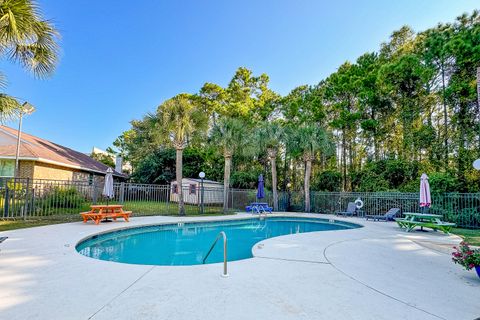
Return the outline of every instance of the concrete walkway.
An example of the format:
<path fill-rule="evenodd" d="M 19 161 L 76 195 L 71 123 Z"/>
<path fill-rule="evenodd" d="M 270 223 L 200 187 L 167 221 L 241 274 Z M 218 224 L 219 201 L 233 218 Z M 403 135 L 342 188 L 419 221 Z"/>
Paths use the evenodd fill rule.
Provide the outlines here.
<path fill-rule="evenodd" d="M 229 263 L 230 278 L 221 278 L 222 264 L 171 267 L 122 264 L 91 259 L 76 253 L 75 246 L 80 240 L 95 233 L 128 226 L 184 221 L 245 218 L 244 213 L 235 216 L 195 218 L 155 217 L 133 218 L 130 223 L 119 222 L 99 225 L 73 223 L 2 232 L 0 236 L 9 236 L 0 246 L 0 319 L 96 319 L 321 319 L 433 319 L 472 320 L 480 316 L 480 281 L 473 271 L 467 272 L 452 263 L 450 257 L 451 247 L 459 242 L 459 238 L 435 232 L 418 232 L 406 233 L 398 228 L 395 223 L 369 222 L 355 218 L 344 219 L 363 224 L 364 228 L 347 230 L 318 232 L 284 236 L 265 240 L 253 246 L 254 258 Z M 301 214 L 297 216 L 320 216 Z"/>

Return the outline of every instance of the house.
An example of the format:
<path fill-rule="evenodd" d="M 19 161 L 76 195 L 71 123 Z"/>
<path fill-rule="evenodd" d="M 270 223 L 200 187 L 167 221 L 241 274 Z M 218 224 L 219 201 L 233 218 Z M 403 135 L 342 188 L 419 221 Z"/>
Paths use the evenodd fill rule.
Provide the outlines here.
<path fill-rule="evenodd" d="M 38 137 L 22 132 L 21 135 L 19 155 L 19 171 L 17 176 L 21 178 L 63 180 L 84 181 L 103 181 L 106 171 L 109 167 L 102 163 L 93 159 L 85 154 Z M 5 126 L 0 126 L 0 178 L 14 177 L 16 151 L 18 131 L 12 128 Z M 115 171 L 113 176 L 118 180 L 126 180 L 128 176 L 119 172 Z"/>
<path fill-rule="evenodd" d="M 201 179 L 191 178 L 183 178 L 182 183 L 183 195 L 184 203 L 189 204 L 194 204 L 198 205 L 201 204 Z M 223 184 L 219 182 L 210 180 L 203 179 L 204 197 L 204 204 L 223 204 Z M 170 189 L 170 202 L 178 202 L 178 185 L 176 181 L 172 181 Z"/>

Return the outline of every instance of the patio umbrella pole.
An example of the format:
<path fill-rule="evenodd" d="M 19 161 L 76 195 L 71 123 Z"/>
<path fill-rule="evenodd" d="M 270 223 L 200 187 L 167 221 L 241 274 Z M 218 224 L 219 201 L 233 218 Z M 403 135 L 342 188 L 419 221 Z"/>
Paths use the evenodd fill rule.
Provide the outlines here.
<path fill-rule="evenodd" d="M 107 201 L 107 206 L 108 208 L 110 198 L 113 198 L 114 194 L 113 181 L 113 170 L 109 167 L 106 172 L 105 179 L 104 187 L 102 193 L 102 195 L 106 197 Z M 106 218 L 101 222 L 112 222 L 112 220 Z"/>
<path fill-rule="evenodd" d="M 421 208 L 421 212 L 423 215 L 427 211 L 431 204 L 431 199 L 430 188 L 428 180 L 428 176 L 424 173 L 421 175 L 420 182 L 420 196 L 419 203 Z M 425 231 L 422 225 L 420 231 Z"/>

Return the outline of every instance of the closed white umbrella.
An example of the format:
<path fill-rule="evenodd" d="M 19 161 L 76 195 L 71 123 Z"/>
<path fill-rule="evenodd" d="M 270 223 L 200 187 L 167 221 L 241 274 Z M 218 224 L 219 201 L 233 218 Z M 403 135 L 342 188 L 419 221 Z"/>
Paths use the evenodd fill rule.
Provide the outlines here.
<path fill-rule="evenodd" d="M 104 187 L 102 191 L 102 195 L 107 198 L 107 207 L 108 205 L 108 201 L 114 197 L 113 182 L 113 170 L 109 167 L 106 172 L 106 173 L 104 181 Z M 110 222 L 113 221 L 106 218 L 102 221 L 105 222 Z"/>
<path fill-rule="evenodd" d="M 108 169 L 105 176 L 105 180 L 104 187 L 102 193 L 103 196 L 107 198 L 107 203 L 108 205 L 108 200 L 113 198 L 114 196 L 113 176 L 113 170 L 110 168 L 108 168 Z"/>
<path fill-rule="evenodd" d="M 428 180 L 428 176 L 424 173 L 423 173 L 420 180 L 420 207 L 424 208 L 426 207 L 430 207 L 431 203 L 431 199 L 430 188 Z"/>

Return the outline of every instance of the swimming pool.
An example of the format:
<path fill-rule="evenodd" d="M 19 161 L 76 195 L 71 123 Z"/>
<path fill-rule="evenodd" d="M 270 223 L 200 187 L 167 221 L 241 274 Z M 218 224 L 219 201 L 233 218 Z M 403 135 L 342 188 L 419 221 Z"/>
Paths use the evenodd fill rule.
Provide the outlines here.
<path fill-rule="evenodd" d="M 193 265 L 200 264 L 220 231 L 225 231 L 228 241 L 228 261 L 251 258 L 254 244 L 265 239 L 283 235 L 311 232 L 351 229 L 360 227 L 360 225 L 346 222 L 315 218 L 279 217 L 272 217 L 262 220 L 257 218 L 209 222 L 196 222 L 138 227 L 111 232 L 95 236 L 79 243 L 76 248 L 80 254 L 96 259 L 134 264 L 159 265 Z M 215 263 L 223 261 L 223 250 L 222 241 L 219 241 L 205 263 Z"/>

